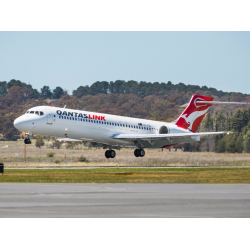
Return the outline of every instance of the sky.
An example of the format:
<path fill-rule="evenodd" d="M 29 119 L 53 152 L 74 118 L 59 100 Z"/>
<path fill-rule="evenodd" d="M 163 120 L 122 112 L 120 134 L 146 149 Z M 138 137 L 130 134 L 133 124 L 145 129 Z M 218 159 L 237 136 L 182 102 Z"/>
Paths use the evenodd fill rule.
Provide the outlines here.
<path fill-rule="evenodd" d="M 118 32 L 114 31 L 106 32 L 99 31 L 90 32 L 86 31 L 72 32 L 9 32 L 1 31 L 0 36 L 0 81 L 8 81 L 16 79 L 31 85 L 39 90 L 45 85 L 53 89 L 59 86 L 71 93 L 80 86 L 90 85 L 97 81 L 130 80 L 152 82 L 166 82 L 170 81 L 174 84 L 181 83 L 218 88 L 218 90 L 239 92 L 250 94 L 250 32 L 176 32 L 166 31 L 128 32 L 124 31 Z"/>

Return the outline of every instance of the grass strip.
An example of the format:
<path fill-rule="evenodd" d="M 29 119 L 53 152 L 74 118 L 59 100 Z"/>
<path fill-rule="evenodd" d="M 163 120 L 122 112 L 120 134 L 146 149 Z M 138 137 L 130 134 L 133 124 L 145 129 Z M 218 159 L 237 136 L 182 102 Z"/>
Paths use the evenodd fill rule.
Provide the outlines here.
<path fill-rule="evenodd" d="M 45 169 L 31 170 L 27 169 L 15 170 L 5 169 L 4 175 L 0 175 L 0 182 L 22 182 L 45 183 L 93 183 L 91 182 L 100 183 L 250 183 L 250 168 L 188 168 L 166 169 L 148 169 L 142 168 L 133 170 L 124 168 L 119 168 L 119 172 L 132 172 L 132 175 L 109 175 L 111 169 L 105 169 L 52 169 L 51 170 Z"/>

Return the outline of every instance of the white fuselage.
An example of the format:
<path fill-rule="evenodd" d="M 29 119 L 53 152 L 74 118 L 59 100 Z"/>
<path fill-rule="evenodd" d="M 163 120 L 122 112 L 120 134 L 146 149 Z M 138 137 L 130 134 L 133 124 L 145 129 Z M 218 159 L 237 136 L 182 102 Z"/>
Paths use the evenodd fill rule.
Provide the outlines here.
<path fill-rule="evenodd" d="M 186 133 L 191 132 L 179 127 L 172 123 L 161 122 L 143 119 L 112 115 L 85 111 L 57 107 L 45 106 L 38 106 L 30 109 L 23 115 L 17 118 L 14 123 L 14 126 L 21 131 L 36 134 L 82 140 L 86 142 L 93 142 L 101 145 L 105 144 L 106 145 L 122 147 L 133 147 L 135 146 L 134 142 L 116 139 L 112 139 L 114 135 L 123 134 L 159 134 L 162 126 L 167 127 L 168 133 Z M 180 138 L 173 141 L 166 139 L 161 139 L 151 142 L 149 141 L 143 144 L 145 148 L 149 148 L 166 147 L 175 144 L 194 141 L 191 139 Z"/>

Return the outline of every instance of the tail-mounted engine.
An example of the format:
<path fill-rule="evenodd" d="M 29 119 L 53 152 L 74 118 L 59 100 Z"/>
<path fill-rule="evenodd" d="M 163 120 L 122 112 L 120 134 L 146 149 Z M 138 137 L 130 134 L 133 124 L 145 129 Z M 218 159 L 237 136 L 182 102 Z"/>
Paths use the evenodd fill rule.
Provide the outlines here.
<path fill-rule="evenodd" d="M 168 134 L 169 133 L 169 129 L 165 126 L 161 126 L 159 130 L 159 134 Z"/>

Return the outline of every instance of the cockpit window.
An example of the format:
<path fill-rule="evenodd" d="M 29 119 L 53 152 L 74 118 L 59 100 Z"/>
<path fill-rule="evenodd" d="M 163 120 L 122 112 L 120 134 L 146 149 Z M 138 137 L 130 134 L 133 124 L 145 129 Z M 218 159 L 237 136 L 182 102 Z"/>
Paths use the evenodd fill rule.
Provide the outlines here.
<path fill-rule="evenodd" d="M 40 111 L 40 116 L 44 115 L 44 112 Z"/>
<path fill-rule="evenodd" d="M 25 112 L 28 113 L 29 113 L 29 111 Z"/>
<path fill-rule="evenodd" d="M 30 111 L 30 114 L 34 114 L 34 111 Z"/>
<path fill-rule="evenodd" d="M 35 114 L 39 115 L 39 111 L 35 111 Z"/>

